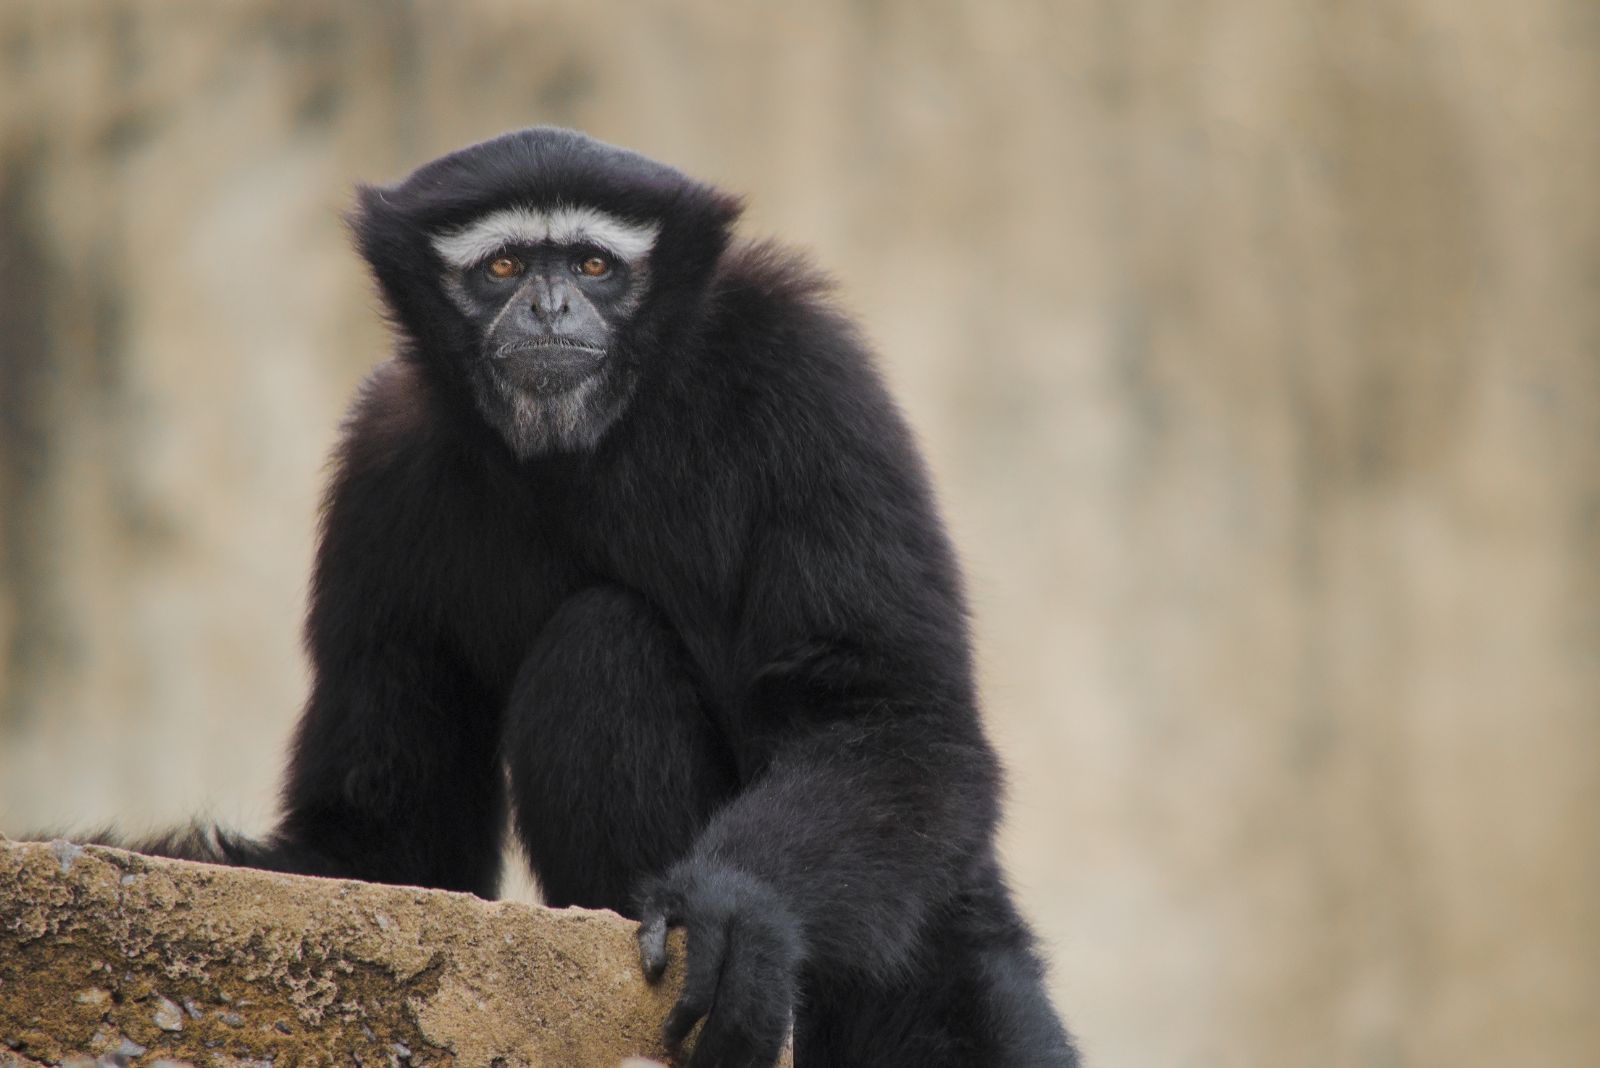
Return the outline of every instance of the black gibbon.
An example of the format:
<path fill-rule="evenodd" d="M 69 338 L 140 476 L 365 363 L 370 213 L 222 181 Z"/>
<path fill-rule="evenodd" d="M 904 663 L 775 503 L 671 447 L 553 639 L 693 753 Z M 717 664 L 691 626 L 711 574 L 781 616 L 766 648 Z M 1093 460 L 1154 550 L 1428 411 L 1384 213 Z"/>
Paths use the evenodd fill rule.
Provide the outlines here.
<path fill-rule="evenodd" d="M 799 1066 L 1074 1065 L 1076 1057 L 1044 991 L 1041 965 L 995 859 L 1001 772 L 980 725 L 960 575 L 915 446 L 853 326 L 829 305 L 819 276 L 782 247 L 731 240 L 739 201 L 671 168 L 570 131 L 534 127 L 467 148 L 422 166 L 398 185 L 362 188 L 350 223 L 394 323 L 396 352 L 367 379 L 348 418 L 325 503 L 306 631 L 314 681 L 288 764 L 281 823 L 262 841 L 198 827 L 140 844 L 148 851 L 295 872 L 495 894 L 507 808 L 550 905 L 609 908 L 640 921 L 641 964 L 653 980 L 665 965 L 667 927 L 687 927 L 687 984 L 663 1031 L 674 1045 L 704 1018 L 692 1065 L 771 1065 L 792 1025 Z"/>

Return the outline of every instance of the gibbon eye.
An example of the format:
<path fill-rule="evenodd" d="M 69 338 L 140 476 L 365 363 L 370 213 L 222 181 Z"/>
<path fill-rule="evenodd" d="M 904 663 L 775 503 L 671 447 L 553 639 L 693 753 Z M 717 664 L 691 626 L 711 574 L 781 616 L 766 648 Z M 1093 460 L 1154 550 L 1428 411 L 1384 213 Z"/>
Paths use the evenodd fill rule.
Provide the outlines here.
<path fill-rule="evenodd" d="M 489 273 L 495 278 L 504 279 L 512 277 L 520 273 L 522 269 L 521 263 L 510 257 L 500 257 L 491 262 L 488 268 Z"/>
<path fill-rule="evenodd" d="M 577 270 L 585 276 L 594 278 L 602 277 L 610 272 L 611 268 L 609 262 L 602 256 L 590 256 L 578 263 Z"/>

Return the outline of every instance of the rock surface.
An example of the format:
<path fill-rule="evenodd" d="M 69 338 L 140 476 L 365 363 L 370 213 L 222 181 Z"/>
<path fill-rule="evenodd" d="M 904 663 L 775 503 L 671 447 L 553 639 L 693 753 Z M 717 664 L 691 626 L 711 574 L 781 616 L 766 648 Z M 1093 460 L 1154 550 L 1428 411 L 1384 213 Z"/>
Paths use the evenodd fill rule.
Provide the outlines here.
<path fill-rule="evenodd" d="M 0 1066 L 58 1063 L 273 1065 L 334 1063 L 420 1067 L 424 1065 L 617 1065 L 632 1057 L 668 1059 L 655 1036 L 681 977 L 681 947 L 664 983 L 652 988 L 643 981 L 635 957 L 632 924 L 613 913 L 486 902 L 465 894 L 294 876 L 165 860 L 102 847 L 0 841 Z"/>

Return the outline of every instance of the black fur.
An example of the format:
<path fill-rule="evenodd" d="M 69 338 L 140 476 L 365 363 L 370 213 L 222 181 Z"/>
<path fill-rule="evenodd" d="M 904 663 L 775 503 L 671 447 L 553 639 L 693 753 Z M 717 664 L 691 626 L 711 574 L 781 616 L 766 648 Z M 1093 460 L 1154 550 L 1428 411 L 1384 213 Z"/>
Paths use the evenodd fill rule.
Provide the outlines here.
<path fill-rule="evenodd" d="M 315 683 L 290 758 L 282 824 L 262 843 L 197 831 L 163 843 L 167 851 L 271 868 L 494 894 L 507 805 L 551 904 L 612 908 L 639 919 L 645 971 L 659 973 L 668 924 L 689 928 L 689 981 L 666 1030 L 675 1039 L 706 1015 L 694 1065 L 770 1064 L 793 1012 L 798 1065 L 1072 1065 L 1076 1059 L 1043 991 L 1040 965 L 994 860 L 1001 773 L 979 724 L 960 576 L 913 442 L 851 325 L 829 306 L 817 276 L 781 248 L 729 243 L 738 202 L 669 168 L 566 131 L 531 128 L 443 157 L 393 187 L 363 189 L 352 225 L 398 329 L 398 352 L 366 382 L 349 418 L 326 503 L 307 632 Z M 626 406 L 592 450 L 518 459 L 475 409 L 468 368 L 482 340 L 440 287 L 445 270 L 427 238 L 498 207 L 585 204 L 663 228 L 648 262 L 649 292 L 614 340 L 606 385 Z"/>

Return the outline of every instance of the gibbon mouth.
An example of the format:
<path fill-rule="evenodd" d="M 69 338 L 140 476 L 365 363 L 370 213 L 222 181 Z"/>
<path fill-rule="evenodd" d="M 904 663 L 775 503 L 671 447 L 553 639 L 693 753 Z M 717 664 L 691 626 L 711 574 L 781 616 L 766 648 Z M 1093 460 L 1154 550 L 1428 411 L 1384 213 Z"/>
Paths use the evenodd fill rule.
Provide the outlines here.
<path fill-rule="evenodd" d="M 574 358 L 591 359 L 604 356 L 605 348 L 574 339 L 558 337 L 528 339 L 507 343 L 495 349 L 491 358 L 500 359 L 515 356 L 545 356 L 561 362 Z"/>
<path fill-rule="evenodd" d="M 604 365 L 605 349 L 580 342 L 538 339 L 509 343 L 496 349 L 489 362 L 493 374 L 506 385 L 519 392 L 532 395 L 553 396 L 568 392 L 600 374 Z"/>

